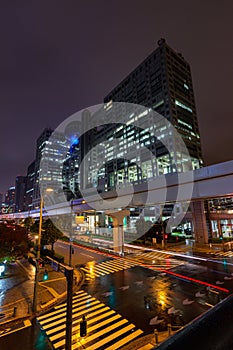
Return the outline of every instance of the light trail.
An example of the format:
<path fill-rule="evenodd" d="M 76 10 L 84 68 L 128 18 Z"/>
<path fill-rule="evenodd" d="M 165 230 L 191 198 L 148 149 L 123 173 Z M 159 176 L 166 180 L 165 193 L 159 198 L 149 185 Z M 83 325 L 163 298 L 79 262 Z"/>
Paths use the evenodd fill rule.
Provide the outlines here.
<path fill-rule="evenodd" d="M 169 274 L 179 278 L 200 284 L 219 290 L 226 293 L 229 293 L 229 291 L 228 289 L 217 286 L 204 281 L 203 281 L 193 278 L 176 273 L 171 271 L 163 270 L 161 270 L 167 274 Z"/>

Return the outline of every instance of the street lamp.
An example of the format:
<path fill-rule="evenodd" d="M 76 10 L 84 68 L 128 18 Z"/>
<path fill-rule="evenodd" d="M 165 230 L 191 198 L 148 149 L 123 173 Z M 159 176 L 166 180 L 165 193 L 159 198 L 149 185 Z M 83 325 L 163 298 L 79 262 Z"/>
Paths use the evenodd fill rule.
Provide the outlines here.
<path fill-rule="evenodd" d="M 41 193 L 40 207 L 39 226 L 38 236 L 37 245 L 37 253 L 35 269 L 35 277 L 34 286 L 33 303 L 32 307 L 33 311 L 33 313 L 36 313 L 37 311 L 37 305 L 38 287 L 39 273 L 38 262 L 40 258 L 41 244 L 42 227 L 43 217 L 43 211 L 44 201 L 43 196 Z M 48 188 L 47 187 L 46 192 L 53 192 L 53 190 L 52 188 Z"/>

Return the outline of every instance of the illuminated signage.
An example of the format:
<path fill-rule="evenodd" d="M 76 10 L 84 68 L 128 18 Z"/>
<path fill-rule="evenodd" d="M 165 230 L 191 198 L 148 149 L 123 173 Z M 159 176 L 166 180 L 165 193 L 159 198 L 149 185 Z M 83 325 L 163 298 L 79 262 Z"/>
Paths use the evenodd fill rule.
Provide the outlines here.
<path fill-rule="evenodd" d="M 2 274 L 3 274 L 5 270 L 5 266 L 4 265 L 0 265 L 0 276 L 2 276 Z"/>

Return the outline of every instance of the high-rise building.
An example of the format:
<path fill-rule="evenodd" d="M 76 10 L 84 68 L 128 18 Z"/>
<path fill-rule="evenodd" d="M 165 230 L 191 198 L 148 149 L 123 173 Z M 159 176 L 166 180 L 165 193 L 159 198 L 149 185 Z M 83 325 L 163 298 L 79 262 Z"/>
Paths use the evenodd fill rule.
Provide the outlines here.
<path fill-rule="evenodd" d="M 32 202 L 34 190 L 35 176 L 35 161 L 34 161 L 28 166 L 27 173 L 26 189 L 25 194 L 25 210 L 26 210 L 30 211 L 32 208 Z"/>
<path fill-rule="evenodd" d="M 21 212 L 25 210 L 25 201 L 26 185 L 27 177 L 25 176 L 18 176 L 16 177 L 15 186 L 15 212 Z"/>
<path fill-rule="evenodd" d="M 192 169 L 197 169 L 203 165 L 199 131 L 190 66 L 180 53 L 178 53 L 168 46 L 164 38 L 158 41 L 158 48 L 153 52 L 140 64 L 120 83 L 105 97 L 104 102 L 108 104 L 112 102 L 129 102 L 151 108 L 166 118 L 176 129 L 182 137 L 189 152 L 192 163 Z M 188 169 L 182 169 L 182 155 L 177 153 L 175 147 L 172 155 L 167 152 L 166 148 L 159 146 L 156 153 L 157 162 L 156 169 L 151 169 L 154 174 L 169 173 L 176 171 L 183 171 Z"/>
<path fill-rule="evenodd" d="M 148 178 L 163 174 L 193 170 L 203 166 L 201 147 L 190 65 L 181 55 L 168 46 L 164 39 L 159 39 L 158 48 L 153 52 L 104 98 L 105 107 L 91 115 L 89 111 L 84 111 L 82 117 L 82 124 L 85 130 L 90 130 L 80 139 L 81 161 L 86 163 L 85 169 L 81 177 L 81 187 L 85 189 L 95 187 L 101 192 L 110 190 L 120 185 L 127 180 L 134 183 L 138 183 Z M 154 120 L 150 115 L 156 112 L 163 116 L 167 123 L 159 121 L 158 125 L 153 124 Z M 119 114 L 117 106 L 113 106 L 113 102 L 122 102 L 129 103 L 136 107 L 119 106 L 119 109 L 123 108 Z M 180 135 L 188 152 L 180 147 L 180 142 L 175 134 L 174 129 Z M 153 156 L 149 156 L 143 151 L 143 147 L 148 149 Z M 140 127 L 135 127 L 135 120 Z M 169 126 L 168 121 L 173 127 L 173 131 Z M 101 124 L 104 119 L 108 123 Z M 127 119 L 120 117 L 125 114 Z M 164 141 L 166 138 L 169 149 Z M 100 123 L 93 123 L 93 119 Z M 98 124 L 100 127 L 91 127 Z M 101 161 L 104 166 L 100 167 Z M 139 107 L 144 105 L 144 109 Z"/>
<path fill-rule="evenodd" d="M 0 213 L 1 211 L 3 200 L 3 195 L 4 194 L 0 193 Z"/>
<path fill-rule="evenodd" d="M 10 212 L 15 212 L 15 186 L 11 186 L 13 187 L 10 187 L 7 191 L 5 195 L 5 204 L 7 208 L 7 211 Z"/>
<path fill-rule="evenodd" d="M 80 179 L 79 178 L 80 153 L 80 149 L 79 140 L 78 138 L 74 140 L 70 147 L 69 151 L 63 165 L 62 172 L 63 186 L 63 190 L 66 195 L 66 197 L 68 201 L 77 197 L 80 197 L 79 192 Z"/>
<path fill-rule="evenodd" d="M 190 65 L 181 55 L 168 46 L 164 39 L 159 39 L 158 48 L 153 52 L 104 98 L 104 108 L 91 115 L 84 111 L 81 125 L 87 124 L 85 130 L 90 129 L 81 140 L 81 161 L 85 160 L 87 170 L 82 175 L 82 188 L 97 187 L 101 192 L 110 190 L 122 184 L 127 180 L 133 183 L 138 183 L 151 177 L 159 175 L 177 172 L 183 172 L 196 169 L 203 165 L 202 155 Z M 151 115 L 156 112 L 164 117 L 164 121 L 160 118 L 156 125 Z M 174 130 L 180 135 L 188 152 L 188 158 L 186 151 L 175 134 Z M 114 102 L 123 102 L 132 104 L 127 106 L 114 106 Z M 99 128 L 92 128 L 93 119 L 99 121 Z M 154 156 L 146 155 L 145 148 Z M 101 157 L 105 164 L 100 169 Z M 101 125 L 101 120 L 105 120 L 108 124 Z M 168 122 L 172 125 L 174 129 L 170 128 Z M 136 120 L 138 127 L 134 127 Z"/>
<path fill-rule="evenodd" d="M 46 147 L 48 140 L 51 135 L 53 131 L 51 128 L 46 128 L 41 134 L 38 138 L 36 144 L 36 155 L 34 173 L 34 183 L 33 188 L 32 207 L 36 208 L 40 206 L 40 186 L 39 182 L 40 170 L 40 164 L 42 156 L 44 153 L 49 151 L 49 147 Z"/>
<path fill-rule="evenodd" d="M 41 196 L 41 191 L 44 193 L 47 189 L 53 190 L 53 192 L 59 195 L 66 191 L 63 187 L 63 177 L 62 175 L 67 154 L 68 150 L 68 146 L 65 134 L 62 132 L 54 131 L 54 133 L 52 129 L 45 129 L 37 140 L 37 147 L 35 165 L 35 170 L 33 192 L 32 207 L 36 208 L 40 206 Z"/>

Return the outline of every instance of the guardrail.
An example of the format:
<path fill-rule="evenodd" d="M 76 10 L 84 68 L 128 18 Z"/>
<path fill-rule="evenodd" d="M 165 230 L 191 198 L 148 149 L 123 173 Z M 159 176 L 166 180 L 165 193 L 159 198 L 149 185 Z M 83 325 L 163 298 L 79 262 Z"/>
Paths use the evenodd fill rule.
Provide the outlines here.
<path fill-rule="evenodd" d="M 161 350 L 175 350 L 186 349 L 184 348 L 202 350 L 213 349 L 224 350 L 233 349 L 233 313 L 231 312 L 233 304 L 233 295 L 231 295 L 203 314 L 191 322 L 155 348 Z"/>

